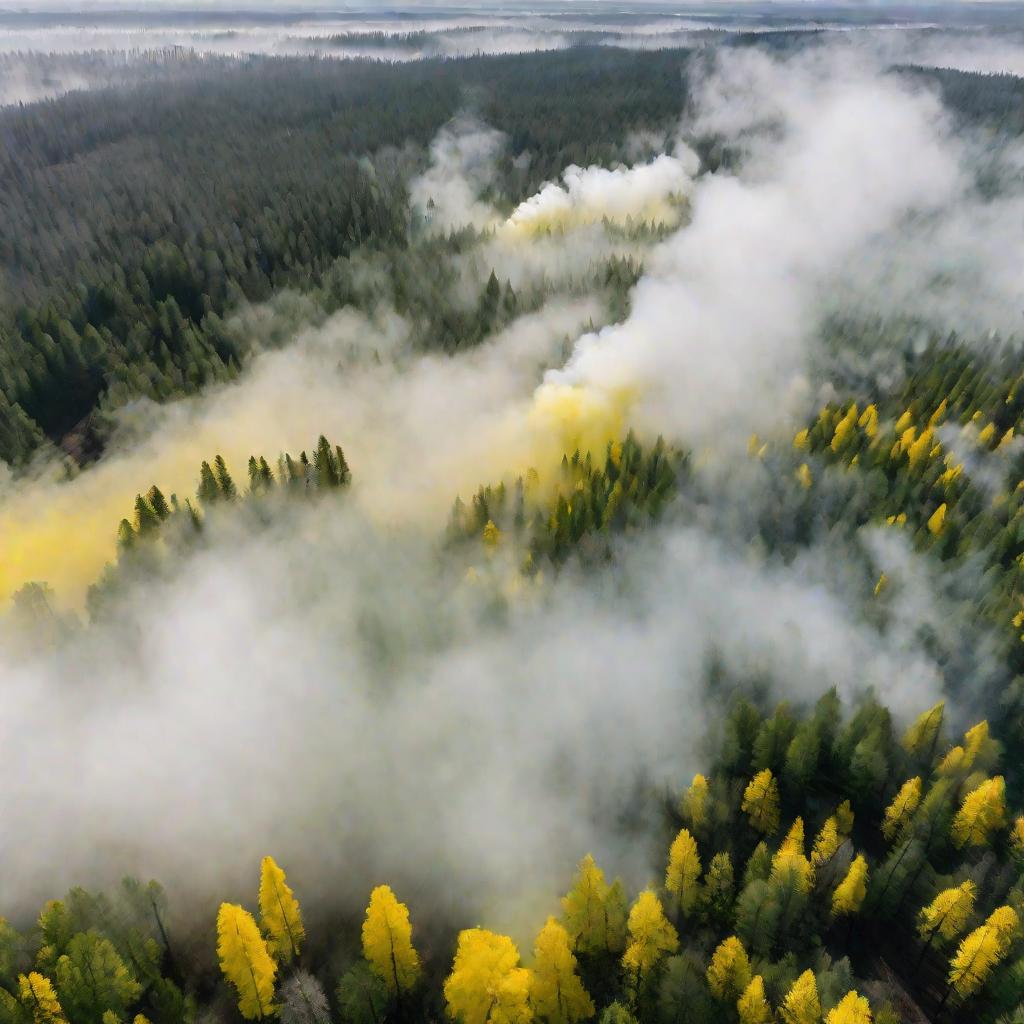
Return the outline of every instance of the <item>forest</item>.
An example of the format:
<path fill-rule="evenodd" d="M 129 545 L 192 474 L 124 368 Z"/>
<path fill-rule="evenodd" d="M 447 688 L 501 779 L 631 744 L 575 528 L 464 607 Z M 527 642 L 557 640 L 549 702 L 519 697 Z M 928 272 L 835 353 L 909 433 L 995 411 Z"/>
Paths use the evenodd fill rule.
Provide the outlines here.
<path fill-rule="evenodd" d="M 480 28 L 407 24 L 352 33 L 342 18 L 308 56 L 159 49 L 123 66 L 110 52 L 0 54 L 0 65 L 88 83 L 53 97 L 0 110 L 0 765 L 0 1024 L 414 1024 L 1022 1024 L 1024 1012 L 1024 380 L 1020 357 L 1021 76 L 891 58 L 879 39 L 784 15 L 698 27 L 692 45 L 622 46 L 630 16 L 566 12 L 561 49 L 389 61 L 324 55 L 334 46 L 416 50 Z M 959 45 L 915 15 L 930 43 Z"/>

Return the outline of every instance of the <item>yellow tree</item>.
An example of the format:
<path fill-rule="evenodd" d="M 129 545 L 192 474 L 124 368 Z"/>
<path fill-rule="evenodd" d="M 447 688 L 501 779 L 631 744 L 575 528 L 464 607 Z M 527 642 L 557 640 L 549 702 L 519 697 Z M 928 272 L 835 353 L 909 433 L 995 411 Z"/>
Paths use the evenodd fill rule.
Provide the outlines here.
<path fill-rule="evenodd" d="M 27 975 L 19 975 L 19 991 L 22 1004 L 30 1013 L 34 1024 L 67 1024 L 62 1008 L 52 985 L 48 978 L 36 972 L 31 972 Z"/>
<path fill-rule="evenodd" d="M 1019 860 L 1024 860 L 1024 816 L 1016 818 L 1011 827 L 1010 840 L 1011 849 L 1015 857 Z"/>
<path fill-rule="evenodd" d="M 902 745 L 912 756 L 924 759 L 930 762 L 934 756 L 935 750 L 943 723 L 945 706 L 944 701 L 941 701 L 919 716 L 902 737 Z"/>
<path fill-rule="evenodd" d="M 478 927 L 460 931 L 452 972 L 444 983 L 444 994 L 450 1016 L 464 1024 L 529 1024 L 533 1016 L 528 1002 L 533 974 L 519 965 L 519 952 L 510 938 Z"/>
<path fill-rule="evenodd" d="M 813 871 L 811 863 L 804 855 L 804 831 L 802 818 L 797 817 L 789 832 L 772 860 L 771 878 L 776 883 L 790 878 L 799 892 L 808 892 L 813 882 Z"/>
<path fill-rule="evenodd" d="M 533 981 L 531 999 L 536 1017 L 548 1024 L 574 1024 L 594 1016 L 595 1006 L 577 973 L 577 962 L 571 951 L 569 936 L 565 928 L 550 916 L 537 937 L 534 952 Z"/>
<path fill-rule="evenodd" d="M 914 777 L 905 782 L 890 805 L 886 809 L 882 825 L 882 831 L 885 838 L 889 841 L 902 834 L 920 803 L 922 792 L 922 781 L 920 777 Z"/>
<path fill-rule="evenodd" d="M 267 937 L 267 945 L 272 954 L 281 962 L 286 963 L 299 954 L 305 935 L 299 904 L 287 883 L 285 874 L 271 856 L 265 856 L 261 863 L 261 876 L 258 898 L 262 929 Z"/>
<path fill-rule="evenodd" d="M 579 864 L 573 886 L 561 901 L 567 930 L 578 950 L 588 953 L 604 952 L 607 948 L 606 911 L 605 905 L 609 890 L 603 872 L 596 864 L 592 856 L 588 853 Z"/>
<path fill-rule="evenodd" d="M 696 773 L 690 786 L 686 791 L 681 802 L 681 811 L 684 817 L 694 829 L 702 828 L 707 819 L 707 807 L 709 787 L 706 777 Z"/>
<path fill-rule="evenodd" d="M 952 822 L 952 837 L 956 847 L 983 845 L 989 840 L 991 833 L 1004 825 L 1006 820 L 1005 781 L 1001 775 L 981 783 L 965 797 L 957 814 Z"/>
<path fill-rule="evenodd" d="M 800 975 L 787 994 L 780 1009 L 781 1018 L 784 1024 L 819 1024 L 821 1016 L 821 1007 L 815 977 L 812 971 L 808 970 Z"/>
<path fill-rule="evenodd" d="M 991 766 L 997 756 L 997 748 L 995 743 L 990 737 L 988 720 L 982 720 L 969 729 L 964 736 L 964 766 L 984 770 Z"/>
<path fill-rule="evenodd" d="M 866 896 L 867 888 L 868 865 L 863 855 L 857 855 L 852 862 L 845 877 L 837 887 L 833 894 L 831 907 L 833 916 L 837 917 L 854 914 L 858 912 Z"/>
<path fill-rule="evenodd" d="M 837 823 L 835 817 L 829 817 L 824 823 L 813 845 L 811 857 L 812 867 L 816 869 L 830 863 L 843 841 L 839 834 Z"/>
<path fill-rule="evenodd" d="M 384 982 L 392 996 L 399 998 L 415 986 L 421 972 L 420 959 L 412 943 L 412 930 L 407 906 L 399 902 L 388 885 L 380 885 L 372 890 L 362 929 L 362 942 L 364 955 L 374 973 Z"/>
<path fill-rule="evenodd" d="M 628 921 L 628 942 L 623 958 L 623 964 L 637 989 L 665 955 L 675 952 L 678 948 L 678 934 L 665 917 L 661 903 L 653 891 L 645 890 L 639 894 L 630 911 Z"/>
<path fill-rule="evenodd" d="M 1005 956 L 1019 925 L 1018 916 L 1012 908 L 1005 906 L 993 911 L 985 923 L 965 937 L 951 961 L 948 980 L 947 997 L 951 989 L 962 998 L 970 996 L 984 985 L 993 970 Z"/>
<path fill-rule="evenodd" d="M 741 1024 L 772 1024 L 773 1018 L 771 1007 L 766 998 L 764 983 L 762 975 L 755 975 L 737 1002 L 737 1008 Z"/>
<path fill-rule="evenodd" d="M 696 842 L 688 830 L 683 828 L 671 845 L 665 883 L 667 890 L 675 895 L 680 910 L 685 917 L 694 909 L 699 892 L 699 882 L 702 866 Z"/>
<path fill-rule="evenodd" d="M 937 937 L 949 942 L 962 932 L 974 910 L 977 888 L 973 881 L 967 880 L 960 885 L 941 891 L 930 904 L 922 909 L 919 916 L 918 933 L 928 946 Z"/>
<path fill-rule="evenodd" d="M 277 967 L 252 916 L 240 906 L 223 902 L 220 907 L 217 919 L 218 945 L 217 949 L 222 972 L 237 990 L 239 1013 L 248 1020 L 262 1020 L 277 1012 L 273 1002 Z"/>
<path fill-rule="evenodd" d="M 754 776 L 744 791 L 741 807 L 748 817 L 752 826 L 763 834 L 770 835 L 777 830 L 779 822 L 779 794 L 778 785 L 770 769 L 764 769 Z"/>
<path fill-rule="evenodd" d="M 745 949 L 738 937 L 732 936 L 725 939 L 714 951 L 706 976 L 711 991 L 719 1000 L 732 1003 L 739 1000 L 751 982 L 751 968 L 749 959 Z"/>
<path fill-rule="evenodd" d="M 855 991 L 850 991 L 843 998 L 826 1016 L 826 1024 L 871 1024 L 872 1018 L 869 1002 Z"/>

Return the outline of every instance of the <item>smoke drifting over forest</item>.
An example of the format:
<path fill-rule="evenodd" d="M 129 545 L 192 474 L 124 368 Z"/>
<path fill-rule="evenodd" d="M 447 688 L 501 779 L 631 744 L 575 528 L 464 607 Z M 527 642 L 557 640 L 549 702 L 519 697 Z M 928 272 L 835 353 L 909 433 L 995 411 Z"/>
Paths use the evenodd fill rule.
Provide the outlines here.
<path fill-rule="evenodd" d="M 86 588 L 116 556 L 114 528 L 149 484 L 189 495 L 201 460 L 220 452 L 239 477 L 249 455 L 307 448 L 321 432 L 343 444 L 355 479 L 345 499 L 280 512 L 270 524 L 211 514 L 204 544 L 157 578 L 126 582 L 113 618 L 74 632 L 54 650 L 35 648 L 12 612 L 0 656 L 3 683 L 0 904 L 23 915 L 65 885 L 106 883 L 127 871 L 160 877 L 188 905 L 235 895 L 267 849 L 325 900 L 354 911 L 385 876 L 422 908 L 526 930 L 588 850 L 638 886 L 662 870 L 647 840 L 613 826 L 629 808 L 646 823 L 659 793 L 695 772 L 722 699 L 705 691 L 709 663 L 762 680 L 774 697 L 809 703 L 831 684 L 850 700 L 875 687 L 902 716 L 941 697 L 946 668 L 910 622 L 954 616 L 910 546 L 866 534 L 855 551 L 823 534 L 798 561 L 763 558 L 737 542 L 737 508 L 757 509 L 771 472 L 746 455 L 751 432 L 785 443 L 829 394 L 821 369 L 832 358 L 820 338 L 830 317 L 870 311 L 914 315 L 937 331 L 1019 330 L 1022 194 L 1018 182 L 990 200 L 976 189 L 982 165 L 1019 169 L 1020 153 L 956 130 L 933 85 L 889 70 L 914 49 L 826 42 L 791 56 L 737 48 L 706 55 L 681 122 L 665 126 L 656 151 L 630 164 L 570 168 L 518 204 L 498 192 L 497 165 L 531 158 L 471 110 L 443 128 L 409 187 L 410 209 L 431 232 L 479 231 L 451 261 L 455 292 L 468 304 L 489 276 L 549 294 L 476 347 L 451 355 L 416 350 L 411 325 L 385 298 L 371 310 L 330 313 L 287 295 L 235 311 L 238 325 L 285 324 L 286 342 L 257 354 L 235 379 L 189 399 L 125 409 L 105 454 L 67 482 L 45 468 L 6 479 L 0 499 L 4 598 L 29 579 L 49 582 L 57 607 L 81 611 Z M 503 611 L 487 609 L 487 587 L 516 571 L 499 551 L 478 581 L 438 557 L 451 501 L 535 467 L 543 476 L 576 447 L 600 453 L 629 427 L 696 453 L 695 472 L 717 498 L 638 539 L 618 541 L 616 570 L 589 576 L 571 565 L 541 585 L 509 583 Z M 587 269 L 613 257 L 643 260 L 626 315 L 616 322 Z M 882 631 L 859 611 L 883 564 L 904 587 L 908 619 Z M 208 43 L 212 49 L 287 51 L 307 25 Z M 537 48 L 536 26 L 505 18 L 495 49 Z M 695 153 L 710 138 L 734 156 L 712 172 Z M 863 372 L 895 373 L 885 350 Z M 986 638 L 964 638 L 983 664 Z M 423 22 L 422 31 L 450 33 L 454 23 Z"/>

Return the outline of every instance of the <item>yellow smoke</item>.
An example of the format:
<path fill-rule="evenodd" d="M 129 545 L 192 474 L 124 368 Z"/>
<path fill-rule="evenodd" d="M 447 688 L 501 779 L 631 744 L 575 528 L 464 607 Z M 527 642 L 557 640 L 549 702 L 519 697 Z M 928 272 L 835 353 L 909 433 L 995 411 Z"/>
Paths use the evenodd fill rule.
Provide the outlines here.
<path fill-rule="evenodd" d="M 316 387 L 303 370 L 282 381 L 279 366 L 234 387 L 225 388 L 202 400 L 182 403 L 163 411 L 161 430 L 127 452 L 113 453 L 67 482 L 39 480 L 19 485 L 0 502 L 0 608 L 27 581 L 49 583 L 61 604 L 82 609 L 88 588 L 116 556 L 117 527 L 122 518 L 132 519 L 135 496 L 156 483 L 168 497 L 175 492 L 182 501 L 196 492 L 200 463 L 222 453 L 240 491 L 247 486 L 247 460 L 252 453 L 274 460 L 281 451 L 311 450 L 321 432 L 344 446 L 355 475 L 354 497 L 366 513 L 381 523 L 412 522 L 427 530 L 438 530 L 456 493 L 466 496 L 482 484 L 537 468 L 542 488 L 555 484 L 562 455 L 576 450 L 603 453 L 608 443 L 623 436 L 631 397 L 628 392 L 604 393 L 562 383 L 544 383 L 529 400 L 491 411 L 453 441 L 450 429 L 439 425 L 431 436 L 422 413 L 403 420 L 397 409 L 404 399 L 393 394 L 397 376 L 380 381 L 381 393 L 390 395 L 391 407 L 378 412 L 372 398 L 358 405 L 333 385 Z M 372 382 L 351 381 L 351 391 L 371 390 Z"/>
<path fill-rule="evenodd" d="M 687 205 L 681 199 L 657 198 L 625 213 L 607 208 L 597 203 L 565 205 L 540 205 L 531 207 L 524 203 L 499 227 L 498 236 L 513 240 L 549 233 L 556 234 L 606 221 L 617 226 L 624 226 L 628 223 L 658 227 L 676 227 L 681 221 Z"/>

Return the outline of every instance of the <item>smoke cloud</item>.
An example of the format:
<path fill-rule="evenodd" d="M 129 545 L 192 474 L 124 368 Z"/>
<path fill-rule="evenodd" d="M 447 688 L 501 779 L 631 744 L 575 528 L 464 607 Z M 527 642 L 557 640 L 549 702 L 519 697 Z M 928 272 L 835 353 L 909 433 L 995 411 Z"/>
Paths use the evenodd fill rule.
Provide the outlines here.
<path fill-rule="evenodd" d="M 766 679 L 777 696 L 809 701 L 832 683 L 850 700 L 876 686 L 904 714 L 918 709 L 941 692 L 944 666 L 917 641 L 911 615 L 883 634 L 860 614 L 861 591 L 882 558 L 905 583 L 908 604 L 939 620 L 912 554 L 866 536 L 860 551 L 838 550 L 827 537 L 793 564 L 765 561 L 726 529 L 755 500 L 768 470 L 733 454 L 752 430 L 784 438 L 814 398 L 821 323 L 831 312 L 875 295 L 894 307 L 939 258 L 960 264 L 926 312 L 936 318 L 981 314 L 968 289 L 1006 255 L 976 218 L 972 143 L 954 135 L 936 95 L 859 57 L 774 59 L 736 51 L 709 67 L 682 133 L 725 136 L 743 153 L 738 169 L 699 174 L 686 148 L 629 169 L 572 169 L 513 214 L 513 223 L 557 209 L 566 230 L 545 240 L 503 227 L 492 170 L 506 140 L 478 123 L 455 122 L 434 141 L 431 168 L 412 187 L 413 204 L 441 231 L 475 226 L 488 263 L 502 269 L 552 265 L 582 247 L 590 260 L 626 246 L 645 257 L 627 318 L 605 326 L 600 298 L 557 294 L 474 350 L 450 357 L 413 352 L 403 319 L 383 308 L 374 317 L 348 310 L 299 331 L 284 349 L 259 355 L 239 381 L 192 400 L 138 411 L 146 430 L 124 423 L 121 446 L 69 483 L 9 481 L 0 497 L 0 532 L 8 541 L 0 590 L 43 578 L 74 602 L 113 554 L 113 528 L 148 484 L 189 494 L 199 461 L 220 450 L 237 472 L 250 454 L 307 448 L 321 431 L 344 445 L 356 479 L 350 493 L 255 522 L 240 514 L 211 513 L 203 543 L 161 574 L 129 585 L 110 620 L 80 631 L 52 652 L 0 642 L 0 762 L 10 783 L 0 794 L 0 905 L 25 915 L 62 885 L 106 883 L 127 871 L 164 878 L 179 904 L 203 909 L 249 890 L 258 856 L 271 851 L 287 868 L 299 892 L 347 909 L 361 907 L 372 884 L 387 879 L 420 911 L 528 932 L 588 850 L 634 886 L 651 881 L 662 865 L 620 822 L 624 809 L 643 816 L 643 793 L 687 782 L 723 694 L 705 692 L 708 660 L 722 658 L 733 677 Z M 629 426 L 715 456 L 697 473 L 728 480 L 717 504 L 621 545 L 614 572 L 566 570 L 540 584 L 527 584 L 499 554 L 473 568 L 438 553 L 451 499 L 531 466 L 543 469 L 577 444 L 597 448 Z M 618 242 L 603 223 L 635 216 L 682 193 L 687 215 L 661 243 Z M 900 235 L 908 265 L 890 282 L 877 247 Z M 1014 281 L 996 272 L 989 286 L 1009 298 Z"/>

